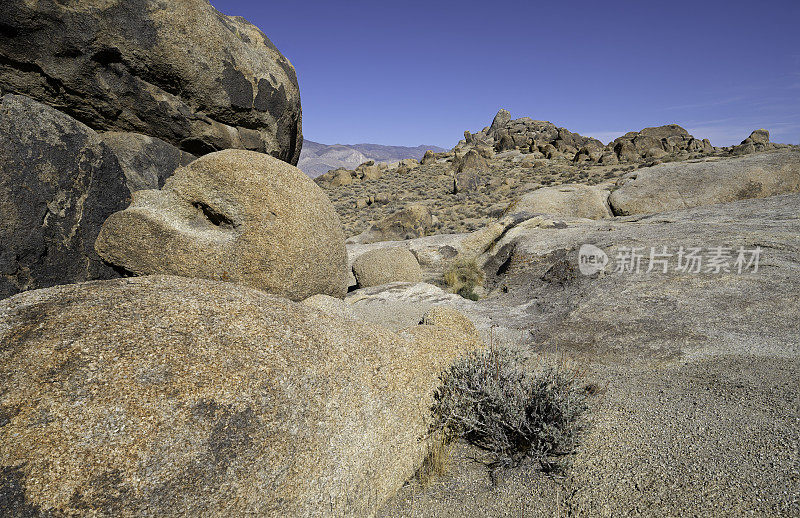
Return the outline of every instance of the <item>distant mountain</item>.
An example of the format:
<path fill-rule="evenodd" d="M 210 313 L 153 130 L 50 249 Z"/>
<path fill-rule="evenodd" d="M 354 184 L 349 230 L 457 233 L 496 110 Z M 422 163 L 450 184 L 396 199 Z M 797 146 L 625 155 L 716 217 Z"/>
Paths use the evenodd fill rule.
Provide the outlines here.
<path fill-rule="evenodd" d="M 365 161 L 371 160 L 390 163 L 409 158 L 420 159 L 429 148 L 435 152 L 441 152 L 446 150 L 436 146 L 427 146 L 423 145 L 415 147 L 393 146 L 370 144 L 340 145 L 342 144 L 328 145 L 315 142 L 305 139 L 297 167 L 313 178 L 319 176 L 332 169 L 342 168 L 353 169 Z"/>

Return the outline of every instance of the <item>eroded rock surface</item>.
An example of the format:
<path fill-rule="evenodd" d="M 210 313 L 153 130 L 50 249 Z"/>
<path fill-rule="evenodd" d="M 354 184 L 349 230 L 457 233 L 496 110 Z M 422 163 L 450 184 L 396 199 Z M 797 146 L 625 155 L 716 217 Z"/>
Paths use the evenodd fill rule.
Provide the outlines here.
<path fill-rule="evenodd" d="M 156 515 L 363 516 L 371 514 L 417 470 L 427 451 L 425 419 L 440 369 L 476 345 L 472 337 L 438 325 L 415 326 L 397 335 L 380 326 L 355 322 L 240 285 L 163 275 L 61 286 L 19 294 L 0 303 L 0 376 L 4 380 L 0 403 L 0 493 L 19 515 Z"/>
<path fill-rule="evenodd" d="M 120 274 L 104 263 L 94 249 L 94 242 L 105 219 L 113 213 L 126 207 L 130 196 L 123 173 L 114 155 L 93 130 L 56 110 L 25 97 L 8 94 L 2 97 L 0 111 L 0 298 L 5 298 L 21 291 L 95 279 L 110 279 Z"/>
<path fill-rule="evenodd" d="M 347 290 L 347 259 L 340 221 L 327 197 L 306 175 L 293 166 L 267 155 L 241 150 L 228 150 L 204 156 L 176 172 L 160 190 L 136 191 L 130 207 L 109 217 L 104 224 L 96 242 L 96 250 L 107 262 L 135 275 L 166 274 L 231 281 L 297 300 L 319 293 L 341 298 Z"/>
<path fill-rule="evenodd" d="M 741 158 L 685 163 L 662 164 L 630 173 L 618 181 L 619 187 L 610 195 L 609 202 L 615 214 L 622 215 L 654 213 L 753 198 L 760 198 L 785 193 L 800 192 L 800 150 L 781 150 Z"/>
<path fill-rule="evenodd" d="M 95 129 L 135 132 L 159 138 L 196 155 L 229 148 L 241 148 L 270 154 L 296 165 L 302 145 L 300 96 L 294 68 L 262 32 L 242 18 L 222 15 L 205 0 L 162 2 L 155 0 L 87 0 L 68 2 L 12 0 L 4 4 L 0 17 L 0 85 L 6 91 L 27 95 L 64 112 Z"/>

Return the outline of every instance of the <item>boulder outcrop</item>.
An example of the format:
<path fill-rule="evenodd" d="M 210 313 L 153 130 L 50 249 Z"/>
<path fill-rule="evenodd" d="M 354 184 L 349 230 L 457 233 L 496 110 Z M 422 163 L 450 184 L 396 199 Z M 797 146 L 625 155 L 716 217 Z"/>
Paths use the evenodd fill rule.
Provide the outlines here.
<path fill-rule="evenodd" d="M 687 130 L 675 123 L 662 126 L 645 128 L 637 132 L 629 132 L 610 143 L 607 148 L 614 151 L 619 161 L 635 162 L 647 158 L 658 158 L 670 153 L 695 152 L 709 154 L 716 150 L 707 139 L 698 139 L 689 134 Z"/>
<path fill-rule="evenodd" d="M 190 153 L 200 155 L 228 148 L 241 148 L 270 154 L 296 165 L 302 145 L 300 96 L 294 67 L 258 28 L 239 17 L 224 16 L 204 0 L 184 0 L 180 2 L 163 2 L 156 0 L 87 0 L 67 2 L 11 0 L 4 3 L 0 18 L 0 87 L 6 91 L 27 95 L 62 111 L 95 129 L 140 133 L 162 139 Z"/>
<path fill-rule="evenodd" d="M 341 223 L 330 201 L 318 186 L 297 168 L 268 155 L 242 150 L 228 150 L 204 156 L 177 171 L 160 190 L 136 191 L 130 208 L 111 215 L 104 224 L 95 244 L 96 251 L 109 263 L 135 275 L 166 274 L 222 280 L 240 283 L 295 300 L 301 300 L 318 293 L 342 298 L 347 290 L 347 260 Z"/>
<path fill-rule="evenodd" d="M 214 281 L 164 276 L 152 276 L 60 286 L 24 293 L 0 302 L 0 340 L 6 352 L 0 356 L 0 376 L 4 380 L 0 403 L 0 496 L 19 515 L 158 515 L 363 516 L 371 514 L 416 471 L 428 451 L 426 419 L 439 372 L 460 355 L 477 346 L 476 340 L 452 327 L 425 324 L 396 334 L 382 327 L 341 318 L 246 287 Z"/>
<path fill-rule="evenodd" d="M 130 195 L 124 175 L 113 153 L 93 130 L 59 111 L 25 97 L 8 94 L 0 102 L 0 228 L 0 299 L 22 291 L 96 279 L 108 279 L 120 276 L 118 272 L 103 262 L 94 249 L 94 242 L 106 217 L 127 207 Z"/>
<path fill-rule="evenodd" d="M 662 164 L 630 173 L 619 180 L 618 187 L 609 198 L 609 203 L 615 215 L 654 213 L 753 198 L 760 198 L 780 194 L 800 191 L 800 150 L 782 150 L 745 157 L 699 162 Z"/>
<path fill-rule="evenodd" d="M 525 212 L 536 214 L 546 214 L 567 217 L 595 219 L 601 219 L 613 216 L 608 205 L 609 190 L 598 187 L 579 184 L 568 185 L 553 187 L 543 187 L 524 195 L 507 209 L 508 213 Z"/>
<path fill-rule="evenodd" d="M 390 247 L 371 250 L 359 256 L 353 263 L 353 272 L 359 288 L 377 286 L 394 282 L 409 282 L 416 283 L 422 281 L 422 271 L 418 261 L 412 252 L 405 248 L 397 247 Z"/>
<path fill-rule="evenodd" d="M 429 208 L 421 204 L 412 204 L 401 209 L 372 225 L 368 230 L 348 240 L 348 242 L 363 244 L 367 244 L 382 241 L 391 241 L 411 239 L 423 236 L 431 226 L 432 218 Z"/>

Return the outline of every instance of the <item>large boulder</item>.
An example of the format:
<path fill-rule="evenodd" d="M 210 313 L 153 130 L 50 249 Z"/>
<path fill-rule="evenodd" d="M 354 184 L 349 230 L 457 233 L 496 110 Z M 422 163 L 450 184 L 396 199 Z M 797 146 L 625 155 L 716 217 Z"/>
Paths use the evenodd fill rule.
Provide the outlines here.
<path fill-rule="evenodd" d="M 507 212 L 512 213 L 523 212 L 592 219 L 599 219 L 612 217 L 608 204 L 609 191 L 598 187 L 579 184 L 540 188 L 524 195 L 510 206 Z"/>
<path fill-rule="evenodd" d="M 686 163 L 669 163 L 638 170 L 627 175 L 620 180 L 620 187 L 611 194 L 609 202 L 614 213 L 618 215 L 653 213 L 752 198 L 761 198 L 778 194 L 800 191 L 800 151 L 788 150 L 733 159 Z"/>
<path fill-rule="evenodd" d="M 300 95 L 294 68 L 262 32 L 242 18 L 222 15 L 205 0 L 160 1 L 156 0 L 85 0 L 74 2 L 8 0 L 0 11 L 0 87 L 11 92 L 24 94 L 55 107 L 97 130 L 135 132 L 157 137 L 196 155 L 229 148 L 240 148 L 267 153 L 296 165 L 302 144 Z"/>
<path fill-rule="evenodd" d="M 774 145 L 770 143 L 769 131 L 765 129 L 759 129 L 753 131 L 749 137 L 742 141 L 739 145 L 735 146 L 731 149 L 732 154 L 737 155 L 749 154 L 761 151 L 769 150 L 774 148 Z"/>
<path fill-rule="evenodd" d="M 130 191 L 154 189 L 160 189 L 168 178 L 179 168 L 188 164 L 197 157 L 183 151 L 160 139 L 136 133 L 116 132 L 106 132 L 101 134 L 102 140 L 114 153 L 125 175 L 127 185 Z"/>
<path fill-rule="evenodd" d="M 384 241 L 393 241 L 411 239 L 424 236 L 432 224 L 432 216 L 430 210 L 423 204 L 411 204 L 375 223 L 367 230 L 358 235 L 348 239 L 348 243 L 366 244 Z"/>
<path fill-rule="evenodd" d="M 5 95 L 0 102 L 0 232 L 0 299 L 22 291 L 94 279 L 107 279 L 117 277 L 118 273 L 103 262 L 94 249 L 94 242 L 102 224 L 107 217 L 128 205 L 129 194 L 123 173 L 114 155 L 93 130 L 64 114 L 23 96 Z"/>
<path fill-rule="evenodd" d="M 327 315 L 315 309 L 242 286 L 213 281 L 163 276 L 153 276 L 55 287 L 21 294 L 0 303 L 0 378 L 4 379 L 0 402 L 0 496 L 11 516 L 157 516 L 368 516 L 417 470 L 427 452 L 426 421 L 438 375 L 458 356 L 479 345 L 474 337 L 436 325 L 417 326 L 396 334 L 382 327 Z"/>
<path fill-rule="evenodd" d="M 474 149 L 470 149 L 463 157 L 458 157 L 454 164 L 455 165 L 453 192 L 455 193 L 468 192 L 477 190 L 483 184 L 483 176 L 489 172 L 489 165 L 487 160 L 478 152 Z"/>
<path fill-rule="evenodd" d="M 347 290 L 347 260 L 341 223 L 329 199 L 315 183 L 297 168 L 268 155 L 242 150 L 227 150 L 204 156 L 176 172 L 160 190 L 136 191 L 130 208 L 109 216 L 96 240 L 96 250 L 107 262 L 136 275 L 167 274 L 233 281 L 298 301 L 318 293 L 342 298 Z"/>
<path fill-rule="evenodd" d="M 394 282 L 409 282 L 416 283 L 422 281 L 422 273 L 420 265 L 413 253 L 406 248 L 396 247 L 390 247 L 371 250 L 359 256 L 353 263 L 353 272 L 359 288 L 377 286 Z"/>

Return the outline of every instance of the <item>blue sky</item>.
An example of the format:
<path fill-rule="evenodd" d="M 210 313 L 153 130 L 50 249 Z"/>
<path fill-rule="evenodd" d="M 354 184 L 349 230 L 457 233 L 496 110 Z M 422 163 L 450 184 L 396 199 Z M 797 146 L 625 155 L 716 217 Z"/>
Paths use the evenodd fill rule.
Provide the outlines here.
<path fill-rule="evenodd" d="M 292 63 L 298 72 L 306 138 L 326 143 L 432 144 L 450 148 L 462 137 L 465 128 L 474 132 L 489 124 L 499 107 L 509 109 L 513 117 L 531 116 L 607 142 L 627 131 L 674 122 L 719 146 L 741 142 L 754 128 L 769 128 L 773 141 L 800 144 L 800 0 L 768 1 L 652 1 L 492 2 L 455 1 L 341 2 L 264 2 L 260 0 L 210 0 L 223 13 L 242 16 L 261 28 Z"/>

